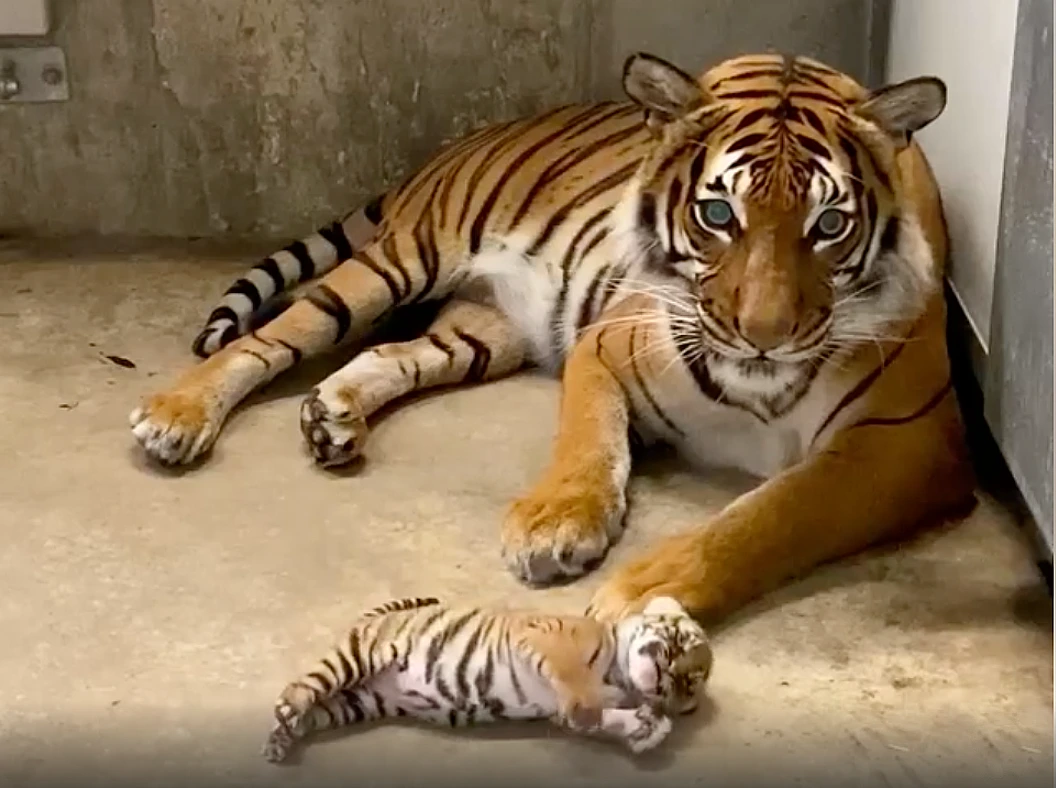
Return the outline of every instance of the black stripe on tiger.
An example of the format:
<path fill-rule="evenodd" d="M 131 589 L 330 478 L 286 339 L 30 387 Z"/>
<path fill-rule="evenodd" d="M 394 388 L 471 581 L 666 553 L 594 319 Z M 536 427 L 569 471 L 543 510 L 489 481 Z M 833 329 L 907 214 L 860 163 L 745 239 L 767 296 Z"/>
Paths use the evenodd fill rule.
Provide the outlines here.
<path fill-rule="evenodd" d="M 635 382 L 652 410 L 665 425 L 670 430 L 680 437 L 685 437 L 685 433 L 674 423 L 660 407 L 640 371 L 636 355 L 636 338 L 639 325 L 635 324 L 631 327 L 629 342 L 629 358 L 632 372 Z"/>
<path fill-rule="evenodd" d="M 828 148 L 809 137 L 804 135 L 794 135 L 795 141 L 805 150 L 822 160 L 829 160 L 830 156 Z"/>
<path fill-rule="evenodd" d="M 788 99 L 799 101 L 816 101 L 835 108 L 841 111 L 846 111 L 846 102 L 833 94 L 822 93 L 815 90 L 801 89 L 796 89 L 789 92 Z"/>
<path fill-rule="evenodd" d="M 316 682 L 319 687 L 311 688 L 320 691 L 324 695 L 329 694 L 333 689 L 335 685 L 332 680 L 319 671 L 313 671 L 308 674 L 309 678 Z"/>
<path fill-rule="evenodd" d="M 303 356 L 302 351 L 291 344 L 281 339 L 275 339 L 274 341 L 281 345 L 291 353 L 293 363 L 296 364 L 300 362 Z"/>
<path fill-rule="evenodd" d="M 336 221 L 318 231 L 321 236 L 334 247 L 338 262 L 342 262 L 350 258 L 352 254 L 352 247 L 342 225 L 339 221 Z"/>
<path fill-rule="evenodd" d="M 828 132 L 823 122 L 818 114 L 812 108 L 803 105 L 799 110 L 800 117 L 804 122 L 820 135 L 827 138 Z"/>
<path fill-rule="evenodd" d="M 433 637 L 426 654 L 426 660 L 424 670 L 424 678 L 427 683 L 433 681 L 437 665 L 445 647 L 469 622 L 477 616 L 478 611 L 471 610 L 451 622 L 439 633 Z M 443 693 L 440 687 L 441 682 L 437 676 L 437 689 Z"/>
<path fill-rule="evenodd" d="M 281 292 L 285 289 L 286 285 L 285 279 L 277 262 L 271 257 L 267 257 L 255 266 L 256 269 L 262 271 L 271 279 L 275 293 Z"/>
<path fill-rule="evenodd" d="M 449 159 L 452 163 L 440 180 L 441 188 L 439 195 L 440 215 L 439 219 L 440 227 L 446 228 L 448 224 L 448 208 L 451 203 L 450 194 L 455 185 L 460 182 L 460 175 L 464 161 L 454 162 L 458 159 L 466 160 L 477 150 L 477 146 L 482 145 L 487 141 L 498 136 L 505 126 L 491 128 L 489 133 L 482 133 L 473 146 L 463 143 L 464 147 Z M 439 168 L 435 171 L 439 172 Z"/>
<path fill-rule="evenodd" d="M 580 303 L 580 308 L 576 323 L 577 333 L 582 331 L 593 320 L 594 312 L 593 307 L 597 292 L 602 280 L 608 277 L 610 270 L 608 266 L 602 266 L 596 271 L 588 285 Z"/>
<path fill-rule="evenodd" d="M 440 257 L 436 242 L 436 229 L 431 217 L 431 212 L 435 203 L 435 197 L 442 182 L 438 181 L 434 186 L 427 202 L 415 223 L 413 235 L 419 261 L 425 274 L 425 282 L 421 290 L 410 303 L 416 304 L 430 295 L 437 282 L 440 265 Z"/>
<path fill-rule="evenodd" d="M 434 333 L 430 332 L 424 335 L 427 340 L 437 348 L 443 352 L 448 358 L 448 364 L 453 363 L 455 356 L 455 352 L 453 348 Z"/>
<path fill-rule="evenodd" d="M 410 294 L 412 287 L 412 281 L 410 275 L 400 259 L 396 238 L 395 234 L 390 234 L 385 237 L 381 244 L 381 250 L 386 262 L 400 274 L 404 287 L 399 293 L 398 299 L 394 303 L 397 305 L 403 301 Z"/>
<path fill-rule="evenodd" d="M 672 178 L 666 195 L 665 220 L 668 248 L 669 253 L 676 250 L 676 243 L 675 222 L 682 199 L 683 181 L 676 173 Z"/>
<path fill-rule="evenodd" d="M 211 312 L 207 319 L 207 323 L 212 323 L 223 320 L 228 320 L 232 323 L 237 324 L 239 319 L 238 316 L 232 308 L 227 306 L 219 306 Z"/>
<path fill-rule="evenodd" d="M 583 223 L 569 244 L 561 263 L 562 283 L 555 300 L 550 319 L 551 346 L 555 357 L 560 357 L 565 342 L 564 331 L 564 312 L 571 278 L 573 263 L 582 259 L 600 240 L 607 232 L 607 228 L 603 228 L 587 248 L 580 252 L 579 245 L 585 236 L 597 225 L 609 216 L 609 210 L 605 209 L 592 216 L 587 222 Z"/>
<path fill-rule="evenodd" d="M 517 125 L 512 133 L 504 138 L 500 137 L 483 154 L 480 161 L 470 174 L 465 193 L 462 199 L 462 205 L 457 225 L 458 234 L 462 234 L 470 211 L 473 200 L 481 181 L 501 160 L 502 153 L 508 148 L 521 142 L 523 138 L 523 132 L 521 126 Z M 572 108 L 566 105 L 545 113 L 537 119 L 540 124 L 546 120 Z"/>
<path fill-rule="evenodd" d="M 351 328 L 352 320 L 351 311 L 338 294 L 326 284 L 320 283 L 310 292 L 305 295 L 305 300 L 313 306 L 334 319 L 336 326 L 335 344 L 341 341 Z"/>
<path fill-rule="evenodd" d="M 904 416 L 894 417 L 868 417 L 851 424 L 848 429 L 852 429 L 871 426 L 897 426 L 906 424 L 924 417 L 938 406 L 948 396 L 952 389 L 952 381 L 948 378 L 946 383 L 928 400 L 916 410 Z"/>
<path fill-rule="evenodd" d="M 459 171 L 464 164 L 460 159 L 468 158 L 478 152 L 486 143 L 490 143 L 519 127 L 519 121 L 509 121 L 480 129 L 463 140 L 455 142 L 435 156 L 433 160 L 420 171 L 412 176 L 396 190 L 397 197 L 391 211 L 395 215 L 403 211 L 417 196 L 420 190 L 433 180 L 434 176 L 451 166 L 451 171 Z"/>
<path fill-rule="evenodd" d="M 303 241 L 298 240 L 289 244 L 284 250 L 287 251 L 295 257 L 299 265 L 299 281 L 303 283 L 316 277 L 316 267 L 314 259 L 311 256 L 306 245 Z"/>
<path fill-rule="evenodd" d="M 239 352 L 249 355 L 262 363 L 266 369 L 271 369 L 271 363 L 268 359 L 258 352 L 247 348 L 239 348 Z"/>
<path fill-rule="evenodd" d="M 379 225 L 383 219 L 382 206 L 385 194 L 377 196 L 367 203 L 363 210 L 366 218 L 374 225 Z"/>
<path fill-rule="evenodd" d="M 731 154 L 740 150 L 766 142 L 770 137 L 769 133 L 755 132 L 746 134 L 728 145 L 724 150 L 724 153 Z"/>
<path fill-rule="evenodd" d="M 557 129 L 537 140 L 519 153 L 504 169 L 502 175 L 492 187 L 479 208 L 470 229 L 470 251 L 472 255 L 479 251 L 486 222 L 490 219 L 494 207 L 507 183 L 534 157 L 542 150 L 547 149 L 560 140 L 573 137 L 583 127 L 597 123 L 597 107 L 589 107 L 575 115 Z"/>
<path fill-rule="evenodd" d="M 730 399 L 723 390 L 713 379 L 708 369 L 706 360 L 702 358 L 695 358 L 691 356 L 692 350 L 684 343 L 679 343 L 677 349 L 686 367 L 689 371 L 701 393 L 713 401 L 738 408 L 750 414 L 763 423 L 767 423 L 767 419 L 755 410 L 744 403 Z M 702 329 L 718 339 L 713 330 L 701 323 Z"/>
<path fill-rule="evenodd" d="M 751 69 L 728 76 L 724 77 L 715 83 L 713 89 L 730 82 L 740 82 L 765 77 L 772 78 L 781 74 L 783 70 L 779 67 L 766 67 L 762 68 Z"/>
<path fill-rule="evenodd" d="M 485 663 L 482 669 L 475 675 L 474 685 L 478 696 L 482 699 L 487 699 L 493 687 L 495 667 L 494 650 L 491 646 L 487 646 L 485 652 Z M 495 702 L 501 710 L 502 706 L 500 701 L 495 700 Z M 491 708 L 489 703 L 489 711 L 495 714 L 495 710 Z M 489 632 L 492 624 L 489 621 Z"/>
<path fill-rule="evenodd" d="M 255 311 L 259 309 L 262 303 L 263 299 L 262 295 L 256 285 L 251 280 L 244 278 L 240 278 L 226 290 L 225 296 L 234 295 L 240 295 L 246 298 L 250 301 L 252 310 Z"/>
<path fill-rule="evenodd" d="M 768 89 L 748 89 L 736 91 L 724 92 L 715 92 L 715 97 L 724 101 L 731 100 L 760 100 L 769 99 L 777 101 L 783 97 L 776 90 L 767 88 Z"/>
<path fill-rule="evenodd" d="M 836 419 L 838 415 L 867 392 L 880 376 L 884 370 L 896 360 L 906 345 L 900 344 L 869 373 L 865 376 L 849 391 L 841 399 L 836 406 L 826 417 L 816 431 L 812 440 L 812 445 L 832 422 Z"/>
<path fill-rule="evenodd" d="M 557 229 L 566 223 L 570 214 L 576 209 L 590 202 L 602 194 L 625 183 L 635 173 L 642 159 L 636 159 L 625 166 L 582 191 L 553 214 L 541 234 L 537 237 L 528 250 L 527 255 L 532 256 L 538 254 Z"/>
<path fill-rule="evenodd" d="M 374 617 L 394 612 L 400 612 L 430 606 L 439 605 L 440 599 L 433 597 L 408 597 L 389 601 L 370 610 L 363 617 L 365 618 Z"/>
<path fill-rule="evenodd" d="M 361 250 L 354 253 L 350 260 L 360 264 L 367 268 L 383 280 L 390 293 L 393 305 L 398 306 L 402 299 L 402 293 L 395 280 L 390 273 L 386 270 L 365 251 Z"/>
<path fill-rule="evenodd" d="M 609 151 L 613 145 L 630 138 L 641 131 L 642 127 L 640 123 L 636 123 L 614 132 L 587 145 L 567 152 L 547 167 L 529 190 L 510 223 L 508 231 L 516 229 L 530 210 L 544 187 L 570 170 L 584 163 L 597 153 L 603 151 Z M 611 118 L 605 117 L 597 120 L 598 124 L 606 122 Z M 616 112 L 614 117 L 622 113 Z M 581 132 L 572 137 L 580 136 Z M 626 108 L 621 112 L 628 112 Z"/>
<path fill-rule="evenodd" d="M 365 676 L 363 660 L 360 651 L 361 640 L 358 632 L 354 630 L 349 634 L 346 651 L 347 655 L 352 665 L 355 675 L 360 678 Z"/>
<path fill-rule="evenodd" d="M 860 245 L 861 253 L 853 265 L 842 270 L 851 280 L 857 279 L 862 274 L 869 259 L 873 241 L 878 229 L 878 209 L 875 197 L 872 192 L 867 192 L 865 196 L 865 204 L 864 221 L 869 230 L 863 244 Z M 890 221 L 884 231 L 885 235 L 890 225 Z M 838 264 L 835 269 L 840 270 Z"/>
<path fill-rule="evenodd" d="M 464 647 L 455 669 L 455 683 L 463 699 L 470 698 L 470 686 L 468 678 L 469 663 L 474 655 L 483 635 L 483 628 L 479 622 L 468 639 Z"/>
<path fill-rule="evenodd" d="M 485 344 L 471 335 L 455 327 L 452 333 L 472 349 L 473 355 L 469 368 L 464 379 L 468 382 L 478 382 L 484 379 L 491 360 L 491 351 Z"/>

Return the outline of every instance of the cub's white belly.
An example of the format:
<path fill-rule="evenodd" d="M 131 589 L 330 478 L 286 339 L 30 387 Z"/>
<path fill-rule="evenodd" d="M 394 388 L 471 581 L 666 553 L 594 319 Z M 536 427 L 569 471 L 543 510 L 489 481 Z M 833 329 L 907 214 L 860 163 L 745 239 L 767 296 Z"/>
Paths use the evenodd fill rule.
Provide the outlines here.
<path fill-rule="evenodd" d="M 501 660 L 495 661 L 486 694 L 482 695 L 478 680 L 485 667 L 485 651 L 481 648 L 464 666 L 451 659 L 430 660 L 428 642 L 423 642 L 411 654 L 405 670 L 390 669 L 373 678 L 369 685 L 370 689 L 419 718 L 446 721 L 450 712 L 472 713 L 476 721 L 484 722 L 495 719 L 493 712 L 498 707 L 504 719 L 546 719 L 556 714 L 558 709 L 557 697 L 552 687 L 533 670 L 527 660 L 516 654 L 512 655 L 513 665 Z M 460 652 L 452 648 L 452 653 Z"/>

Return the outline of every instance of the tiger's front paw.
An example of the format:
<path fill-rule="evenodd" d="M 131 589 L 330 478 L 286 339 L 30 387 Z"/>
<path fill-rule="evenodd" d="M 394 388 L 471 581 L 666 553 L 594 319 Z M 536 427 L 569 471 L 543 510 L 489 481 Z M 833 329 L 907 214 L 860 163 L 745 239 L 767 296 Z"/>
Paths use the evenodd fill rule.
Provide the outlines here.
<path fill-rule="evenodd" d="M 198 458 L 211 448 L 220 430 L 223 417 L 198 397 L 181 393 L 165 393 L 152 396 L 130 414 L 129 420 L 135 438 L 151 458 L 165 465 L 187 464 Z"/>
<path fill-rule="evenodd" d="M 594 594 L 586 613 L 600 620 L 613 622 L 643 611 L 650 600 L 660 597 L 670 597 L 688 611 L 706 611 L 716 606 L 716 595 L 709 585 L 711 581 L 695 534 L 687 534 L 666 539 L 643 556 L 619 566 Z"/>
<path fill-rule="evenodd" d="M 522 581 L 531 585 L 539 585 L 584 574 L 601 560 L 622 531 L 625 508 L 624 492 L 611 484 L 584 479 L 556 485 L 543 484 L 531 494 L 513 504 L 504 523 L 502 535 L 502 555 L 509 569 Z"/>
<path fill-rule="evenodd" d="M 352 392 L 346 388 L 338 391 L 331 391 L 324 386 L 315 390 L 302 403 L 300 421 L 302 433 L 317 464 L 327 468 L 348 464 L 361 454 L 368 434 L 368 427 Z"/>

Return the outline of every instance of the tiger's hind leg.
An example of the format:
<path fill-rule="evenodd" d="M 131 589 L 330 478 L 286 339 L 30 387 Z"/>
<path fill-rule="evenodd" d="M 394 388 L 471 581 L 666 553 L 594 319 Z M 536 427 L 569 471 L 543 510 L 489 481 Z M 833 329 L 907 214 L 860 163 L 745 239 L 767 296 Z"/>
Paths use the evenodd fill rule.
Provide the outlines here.
<path fill-rule="evenodd" d="M 385 344 L 365 351 L 328 378 L 304 401 L 301 411 L 301 428 L 315 460 L 324 467 L 348 463 L 360 454 L 368 431 L 367 419 L 388 404 L 411 393 L 441 386 L 492 380 L 511 374 L 521 368 L 526 361 L 527 343 L 497 308 L 465 300 L 455 300 L 445 305 L 430 328 L 423 336 L 408 342 Z"/>
<path fill-rule="evenodd" d="M 349 727 L 355 724 L 377 720 L 389 716 L 403 716 L 404 712 L 400 707 L 394 706 L 390 709 L 381 695 L 362 689 L 346 689 L 332 696 L 321 698 L 302 712 L 298 712 L 291 704 L 280 700 L 275 709 L 276 720 L 261 751 L 263 756 L 270 762 L 277 763 L 284 761 L 291 755 L 297 744 L 312 734 Z"/>
<path fill-rule="evenodd" d="M 239 338 L 184 373 L 172 387 L 147 399 L 130 417 L 133 434 L 150 457 L 165 464 L 189 463 L 210 449 L 229 413 L 249 394 L 304 358 L 319 355 L 366 333 L 397 306 L 415 299 L 442 297 L 450 287 L 452 271 L 444 268 L 439 258 L 420 265 L 414 263 L 416 244 L 413 234 L 386 234 L 326 275 L 283 313 L 260 329 Z"/>
<path fill-rule="evenodd" d="M 384 633 L 385 619 L 367 614 L 354 626 L 344 641 L 336 646 L 310 670 L 285 686 L 274 705 L 275 723 L 263 751 L 268 760 L 282 760 L 298 739 L 311 732 L 384 716 L 388 713 L 381 696 L 371 687 L 393 667 L 404 670 L 409 646 L 405 640 L 393 641 Z"/>

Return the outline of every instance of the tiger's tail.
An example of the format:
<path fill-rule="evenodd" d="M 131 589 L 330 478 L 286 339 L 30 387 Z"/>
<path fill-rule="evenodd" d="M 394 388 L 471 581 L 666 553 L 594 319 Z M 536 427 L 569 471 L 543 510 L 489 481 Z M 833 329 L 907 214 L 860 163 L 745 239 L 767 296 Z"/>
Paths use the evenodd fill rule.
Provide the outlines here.
<path fill-rule="evenodd" d="M 383 194 L 340 219 L 327 224 L 308 236 L 292 243 L 263 259 L 230 286 L 207 318 L 206 324 L 192 343 L 193 352 L 203 358 L 210 356 L 247 332 L 279 297 L 298 285 L 324 275 L 369 243 L 382 219 Z"/>

